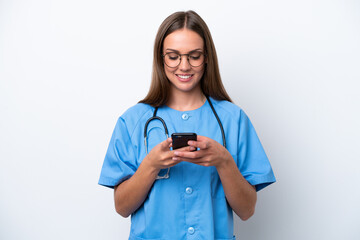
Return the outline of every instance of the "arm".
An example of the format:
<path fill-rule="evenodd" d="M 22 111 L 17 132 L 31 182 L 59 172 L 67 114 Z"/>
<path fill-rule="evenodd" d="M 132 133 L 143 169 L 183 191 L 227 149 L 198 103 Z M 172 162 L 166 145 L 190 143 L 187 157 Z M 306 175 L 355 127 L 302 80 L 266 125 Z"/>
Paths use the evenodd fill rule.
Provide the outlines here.
<path fill-rule="evenodd" d="M 127 217 L 135 211 L 142 205 L 146 198 L 160 170 L 171 167 L 179 163 L 173 160 L 173 151 L 168 150 L 171 145 L 171 138 L 168 139 L 160 143 L 151 150 L 149 154 L 145 157 L 137 170 L 132 177 L 116 186 L 114 189 L 114 196 L 115 208 L 118 213 L 123 217 Z"/>
<path fill-rule="evenodd" d="M 255 188 L 247 182 L 238 169 L 230 153 L 221 145 L 217 142 L 209 138 L 201 136 L 198 136 L 198 141 L 189 141 L 189 145 L 200 149 L 199 151 L 191 152 L 181 152 L 175 151 L 175 155 L 174 160 L 188 161 L 203 166 L 215 166 L 219 174 L 228 203 L 237 215 L 243 220 L 247 220 L 254 214 L 257 196 Z"/>
<path fill-rule="evenodd" d="M 236 214 L 244 221 L 250 218 L 254 214 L 257 197 L 255 187 L 249 184 L 242 175 L 236 165 L 230 153 L 228 153 L 227 160 L 224 159 L 223 163 L 216 167 L 220 177 L 224 190 L 227 200 L 230 205 Z"/>
<path fill-rule="evenodd" d="M 145 200 L 147 195 L 150 190 L 153 183 L 154 182 L 158 172 L 160 172 L 155 169 L 150 167 L 144 159 L 135 173 L 132 177 L 118 185 L 114 189 L 114 196 L 115 208 L 117 212 L 123 217 L 127 217 L 135 211 Z"/>

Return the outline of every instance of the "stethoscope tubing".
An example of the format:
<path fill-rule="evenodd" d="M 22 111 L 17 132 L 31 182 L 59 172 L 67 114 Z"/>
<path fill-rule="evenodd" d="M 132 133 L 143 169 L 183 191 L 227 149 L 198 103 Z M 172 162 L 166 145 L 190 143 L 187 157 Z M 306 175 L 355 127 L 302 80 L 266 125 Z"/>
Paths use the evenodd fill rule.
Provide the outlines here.
<path fill-rule="evenodd" d="M 153 116 L 150 118 L 149 118 L 145 124 L 144 131 L 144 136 L 145 148 L 146 154 L 148 154 L 147 143 L 147 129 L 150 122 L 154 120 L 158 120 L 162 122 L 165 132 L 166 138 L 168 138 L 169 134 L 168 135 L 168 130 L 167 126 L 165 122 L 161 117 L 157 116 L 156 115 L 158 108 L 159 107 L 156 107 Z"/>

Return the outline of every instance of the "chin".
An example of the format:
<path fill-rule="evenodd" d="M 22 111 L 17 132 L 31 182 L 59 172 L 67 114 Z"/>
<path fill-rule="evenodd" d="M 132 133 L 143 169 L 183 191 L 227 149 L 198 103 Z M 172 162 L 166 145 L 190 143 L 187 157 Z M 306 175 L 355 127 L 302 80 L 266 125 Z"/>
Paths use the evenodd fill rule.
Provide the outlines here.
<path fill-rule="evenodd" d="M 185 92 L 189 93 L 194 91 L 199 87 L 199 83 L 195 85 L 191 84 L 172 84 L 175 89 L 182 92 Z"/>

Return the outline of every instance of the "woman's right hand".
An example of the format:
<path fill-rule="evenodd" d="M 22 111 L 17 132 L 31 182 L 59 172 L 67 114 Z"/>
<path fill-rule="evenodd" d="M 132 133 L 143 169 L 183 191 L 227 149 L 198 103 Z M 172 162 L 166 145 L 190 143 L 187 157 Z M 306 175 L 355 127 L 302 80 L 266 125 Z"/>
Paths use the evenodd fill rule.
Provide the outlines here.
<path fill-rule="evenodd" d="M 135 211 L 145 200 L 149 192 L 156 177 L 161 169 L 165 169 L 173 166 L 179 163 L 179 160 L 173 160 L 174 152 L 169 149 L 172 145 L 172 140 L 173 139 L 169 138 L 155 146 L 143 160 L 139 167 L 133 176 L 116 186 L 114 192 L 115 203 L 115 207 L 117 212 L 124 217 L 127 217 Z M 188 147 L 180 148 L 175 151 L 189 151 L 194 150 L 194 147 Z"/>

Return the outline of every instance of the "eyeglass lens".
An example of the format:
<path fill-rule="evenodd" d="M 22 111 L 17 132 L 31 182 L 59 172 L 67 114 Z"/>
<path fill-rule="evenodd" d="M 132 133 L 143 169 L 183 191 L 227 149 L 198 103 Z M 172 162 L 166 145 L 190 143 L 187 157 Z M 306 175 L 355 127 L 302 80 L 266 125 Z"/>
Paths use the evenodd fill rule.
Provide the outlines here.
<path fill-rule="evenodd" d="M 203 64 L 205 58 L 203 53 L 199 52 L 194 52 L 190 54 L 183 54 L 181 55 L 177 53 L 173 52 L 169 53 L 166 53 L 164 56 L 164 60 L 166 65 L 170 67 L 176 67 L 180 64 L 182 57 L 184 61 L 187 57 L 187 59 L 192 67 L 197 67 Z"/>

